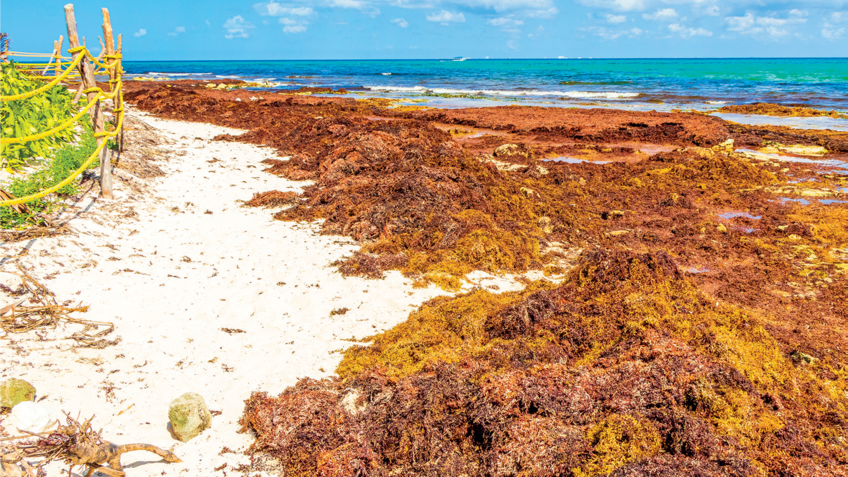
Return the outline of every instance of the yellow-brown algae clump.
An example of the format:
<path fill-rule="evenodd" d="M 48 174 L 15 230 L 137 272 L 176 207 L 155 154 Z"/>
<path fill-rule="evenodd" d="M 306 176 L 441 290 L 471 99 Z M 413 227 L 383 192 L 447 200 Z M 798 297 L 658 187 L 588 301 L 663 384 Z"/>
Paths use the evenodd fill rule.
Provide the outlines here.
<path fill-rule="evenodd" d="M 371 346 L 350 349 L 338 369 L 339 378 L 321 381 L 305 380 L 276 399 L 259 393 L 249 398 L 242 424 L 258 434 L 253 450 L 281 457 L 288 473 L 339 475 L 357 468 L 380 474 L 463 473 L 467 475 L 666 475 L 684 468 L 699 475 L 756 475 L 783 472 L 813 475 L 837 475 L 846 470 L 844 419 L 848 416 L 847 381 L 817 376 L 821 363 L 788 357 L 765 327 L 770 317 L 732 305 L 717 303 L 680 272 L 669 255 L 598 251 L 587 253 L 562 285 L 537 284 L 525 292 L 495 295 L 482 291 L 428 302 L 404 324 L 377 336 Z M 345 411 L 343 399 L 356 392 L 356 412 Z M 535 448 L 540 454 L 540 460 L 521 458 Z M 543 451 L 539 442 L 555 447 Z M 280 435 L 280 428 L 297 430 Z"/>

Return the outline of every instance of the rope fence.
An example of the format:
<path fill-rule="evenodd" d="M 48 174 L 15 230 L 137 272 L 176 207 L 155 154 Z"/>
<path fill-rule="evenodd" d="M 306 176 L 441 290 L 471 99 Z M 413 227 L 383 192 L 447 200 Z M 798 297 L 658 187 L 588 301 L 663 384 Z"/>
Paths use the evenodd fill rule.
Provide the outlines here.
<path fill-rule="evenodd" d="M 53 54 L 4 51 L 4 60 L 13 57 L 25 59 L 50 58 L 50 63 L 16 63 L 16 68 L 30 78 L 49 81 L 42 86 L 28 92 L 7 96 L 0 96 L 0 102 L 23 101 L 49 91 L 54 87 L 61 85 L 71 86 L 70 78 L 80 80 L 75 100 L 85 93 L 87 102 L 73 117 L 61 124 L 45 131 L 25 136 L 0 138 L 0 144 L 20 144 L 50 137 L 74 125 L 90 113 L 97 146 L 94 151 L 77 170 L 57 184 L 37 193 L 0 202 L 0 206 L 13 206 L 37 200 L 57 191 L 69 184 L 92 165 L 99 158 L 101 167 L 100 180 L 102 197 L 112 199 L 111 157 L 107 152 L 108 139 L 115 137 L 120 149 L 124 117 L 122 77 L 121 35 L 118 36 L 117 49 L 113 38 L 108 10 L 103 8 L 103 29 L 106 42 L 100 41 L 104 51 L 98 56 L 94 56 L 84 45 L 80 45 L 72 4 L 64 6 L 70 45 L 67 52 L 71 57 L 61 56 L 62 39 L 54 44 Z M 106 130 L 101 104 L 105 100 L 113 100 L 114 127 Z M 109 92 L 96 85 L 95 74 L 109 75 Z M 53 75 L 46 75 L 51 68 Z"/>

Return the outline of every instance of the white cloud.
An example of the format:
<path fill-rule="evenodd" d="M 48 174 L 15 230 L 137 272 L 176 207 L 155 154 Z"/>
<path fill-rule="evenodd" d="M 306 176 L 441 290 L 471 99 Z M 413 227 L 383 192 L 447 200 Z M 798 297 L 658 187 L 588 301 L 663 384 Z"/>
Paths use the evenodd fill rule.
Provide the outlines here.
<path fill-rule="evenodd" d="M 788 13 L 792 16 L 801 17 L 805 17 L 809 15 L 809 12 L 806 10 L 793 9 Z"/>
<path fill-rule="evenodd" d="M 645 9 L 645 0 L 580 0 L 581 4 L 592 7 L 611 9 L 621 11 L 640 11 Z"/>
<path fill-rule="evenodd" d="M 705 14 L 709 16 L 719 16 L 721 11 L 719 7 L 716 5 L 711 5 L 705 10 Z"/>
<path fill-rule="evenodd" d="M 288 25 L 283 28 L 284 32 L 288 34 L 294 34 L 301 33 L 307 30 L 307 27 L 303 25 Z"/>
<path fill-rule="evenodd" d="M 487 11 L 493 11 L 497 13 L 514 13 L 526 16 L 541 18 L 550 18 L 558 13 L 554 0 L 264 0 L 253 4 L 254 10 L 261 15 L 268 16 L 288 16 L 299 15 L 304 16 L 314 14 L 318 10 L 330 8 L 357 9 L 368 15 L 374 16 L 380 14 L 379 6 L 387 5 L 391 7 L 425 9 L 459 7 L 463 12 L 473 11 L 478 14 Z M 303 10 L 303 14 L 296 13 L 298 9 Z"/>
<path fill-rule="evenodd" d="M 293 16 L 307 16 L 313 14 L 314 10 L 310 7 L 291 7 L 282 5 L 272 0 L 266 3 L 260 3 L 254 4 L 254 8 L 260 15 L 267 16 L 282 16 L 286 15 Z"/>
<path fill-rule="evenodd" d="M 498 17 L 500 18 L 495 18 L 487 20 L 486 24 L 498 27 L 499 26 L 508 26 L 506 27 L 515 26 L 519 26 L 525 23 L 521 20 L 516 20 L 512 18 L 508 17 Z"/>
<path fill-rule="evenodd" d="M 535 40 L 539 38 L 542 34 L 544 31 L 544 27 L 540 25 L 537 28 L 534 32 L 527 35 L 529 39 Z"/>
<path fill-rule="evenodd" d="M 774 38 L 778 38 L 788 36 L 790 32 L 785 26 L 790 25 L 807 23 L 807 19 L 797 17 L 784 19 L 764 16 L 757 16 L 748 11 L 744 16 L 726 17 L 724 20 L 727 25 L 727 30 L 737 32 L 744 35 L 755 35 L 759 36 L 766 35 Z"/>
<path fill-rule="evenodd" d="M 146 35 L 147 34 L 147 30 L 143 28 L 141 28 L 136 32 L 132 34 L 136 37 L 141 37 Z"/>
<path fill-rule="evenodd" d="M 253 24 L 246 20 L 241 15 L 237 15 L 229 19 L 224 23 L 223 27 L 227 30 L 226 39 L 241 38 L 249 38 L 248 30 L 255 28 Z"/>
<path fill-rule="evenodd" d="M 551 18 L 555 16 L 560 11 L 555 7 L 551 7 L 547 9 L 528 10 L 524 12 L 524 15 L 531 18 Z"/>
<path fill-rule="evenodd" d="M 612 24 L 616 24 L 623 23 L 627 21 L 627 17 L 624 15 L 620 15 L 606 14 L 605 17 L 607 22 Z"/>
<path fill-rule="evenodd" d="M 431 4 L 449 3 L 463 6 L 472 9 L 489 10 L 493 10 L 498 13 L 515 11 L 540 12 L 545 12 L 551 9 L 555 9 L 553 0 L 437 0 Z M 424 2 L 428 0 L 418 0 Z M 407 7 L 412 5 L 403 5 Z"/>
<path fill-rule="evenodd" d="M 709 37 L 713 35 L 712 32 L 703 28 L 693 28 L 684 26 L 677 23 L 673 23 L 668 26 L 669 30 L 674 33 L 678 33 L 681 37 L 686 38 L 690 38 L 696 36 L 702 36 Z"/>
<path fill-rule="evenodd" d="M 600 37 L 609 40 L 614 40 L 620 37 L 626 36 L 630 38 L 634 38 L 642 34 L 644 31 L 636 27 L 629 29 L 616 30 L 605 27 L 591 27 L 583 29 L 583 30 Z"/>
<path fill-rule="evenodd" d="M 447 24 L 452 22 L 457 23 L 465 23 L 465 18 L 463 13 L 456 13 L 443 10 L 439 13 L 435 14 L 426 16 L 427 21 L 440 23 Z"/>
<path fill-rule="evenodd" d="M 820 31 L 823 37 L 829 40 L 834 40 L 839 39 L 843 36 L 845 32 L 845 28 L 840 28 L 836 29 L 828 28 L 827 26 Z"/>
<path fill-rule="evenodd" d="M 843 27 L 838 28 L 830 22 L 840 23 L 848 20 L 848 12 L 833 12 L 829 17 L 830 21 L 825 20 L 821 33 L 822 37 L 829 40 L 841 39 L 847 30 Z"/>
<path fill-rule="evenodd" d="M 400 28 L 406 28 L 410 25 L 409 24 L 405 19 L 401 18 L 396 18 L 392 20 L 391 19 L 391 23 L 397 24 Z"/>
<path fill-rule="evenodd" d="M 168 36 L 177 36 L 178 34 L 185 33 L 186 31 L 185 27 L 181 26 L 177 26 L 174 31 L 168 33 Z"/>
<path fill-rule="evenodd" d="M 754 25 L 756 21 L 755 17 L 752 13 L 748 12 L 745 16 L 726 17 L 724 22 L 728 24 L 728 30 L 733 31 L 745 31 L 751 29 Z"/>
<path fill-rule="evenodd" d="M 676 10 L 672 8 L 665 8 L 663 9 L 658 9 L 655 13 L 651 14 L 643 14 L 642 17 L 647 20 L 666 21 L 670 21 L 678 17 L 678 14 Z"/>
<path fill-rule="evenodd" d="M 294 34 L 301 33 L 307 30 L 308 22 L 302 19 L 294 19 L 283 17 L 278 20 L 279 24 L 285 25 L 283 31 L 288 34 Z"/>

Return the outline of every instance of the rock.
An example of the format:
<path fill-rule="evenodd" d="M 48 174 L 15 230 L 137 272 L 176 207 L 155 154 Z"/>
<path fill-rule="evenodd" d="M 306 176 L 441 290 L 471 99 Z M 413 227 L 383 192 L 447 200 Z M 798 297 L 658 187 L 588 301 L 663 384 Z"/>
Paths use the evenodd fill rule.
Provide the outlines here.
<path fill-rule="evenodd" d="M 553 232 L 554 228 L 551 220 L 548 216 L 543 216 L 538 219 L 538 224 L 544 233 L 549 234 Z"/>
<path fill-rule="evenodd" d="M 807 364 L 811 364 L 818 360 L 818 359 L 812 356 L 796 350 L 790 356 L 798 361 L 803 362 Z"/>
<path fill-rule="evenodd" d="M 776 147 L 782 152 L 792 154 L 808 156 L 819 156 L 827 154 L 829 152 L 824 147 L 818 146 L 790 145 L 780 145 Z"/>
<path fill-rule="evenodd" d="M 728 231 L 725 225 L 720 223 L 716 228 L 718 232 L 725 233 Z"/>
<path fill-rule="evenodd" d="M 186 442 L 200 434 L 204 430 L 210 428 L 212 416 L 202 396 L 195 393 L 185 393 L 170 403 L 168 416 L 174 433 L 180 441 Z"/>
<path fill-rule="evenodd" d="M 728 139 L 722 143 L 711 148 L 713 151 L 729 153 L 734 151 L 734 139 Z"/>
<path fill-rule="evenodd" d="M 54 411 L 47 407 L 41 404 L 29 401 L 25 401 L 13 407 L 10 415 L 9 422 L 21 432 L 40 433 L 46 432 L 58 424 L 58 417 Z"/>
<path fill-rule="evenodd" d="M 36 390 L 31 384 L 23 380 L 12 378 L 0 383 L 0 407 L 7 408 L 12 408 L 21 402 L 34 400 Z"/>
<path fill-rule="evenodd" d="M 531 153 L 526 147 L 522 145 L 512 144 L 504 144 L 495 149 L 492 156 L 501 158 L 506 157 L 517 156 L 525 158 L 531 158 Z"/>

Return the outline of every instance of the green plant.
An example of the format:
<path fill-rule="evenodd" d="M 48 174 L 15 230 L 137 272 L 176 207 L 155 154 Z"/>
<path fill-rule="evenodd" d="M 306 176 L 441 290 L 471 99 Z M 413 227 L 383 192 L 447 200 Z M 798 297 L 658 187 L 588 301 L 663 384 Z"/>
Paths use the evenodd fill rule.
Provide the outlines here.
<path fill-rule="evenodd" d="M 22 100 L 5 101 L 0 104 L 0 121 L 3 137 L 24 137 L 49 130 L 65 122 L 73 116 L 75 111 L 72 102 L 72 96 L 64 86 L 56 86 L 41 94 Z M 26 164 L 28 159 L 39 157 L 48 157 L 51 149 L 65 144 L 74 138 L 74 127 L 70 126 L 43 139 L 14 144 L 0 144 L 0 167 L 12 172 L 20 171 Z M 0 94 L 7 96 L 19 94 L 34 90 L 43 85 L 37 81 L 29 78 L 20 72 L 13 62 L 0 65 Z"/>
<path fill-rule="evenodd" d="M 84 130 L 79 142 L 75 144 L 69 144 L 55 150 L 53 157 L 39 168 L 28 175 L 13 177 L 8 183 L 0 185 L 2 189 L 7 191 L 16 197 L 21 197 L 39 192 L 56 184 L 67 178 L 87 160 L 98 146 L 88 119 L 87 114 L 82 120 Z M 0 228 L 6 229 L 23 227 L 29 224 L 39 224 L 38 214 L 53 211 L 57 200 L 47 197 L 26 203 L 26 212 L 21 212 L 12 207 L 0 207 Z M 78 181 L 74 181 L 55 192 L 59 196 L 69 196 L 79 191 Z M 98 166 L 96 160 L 89 168 Z"/>

